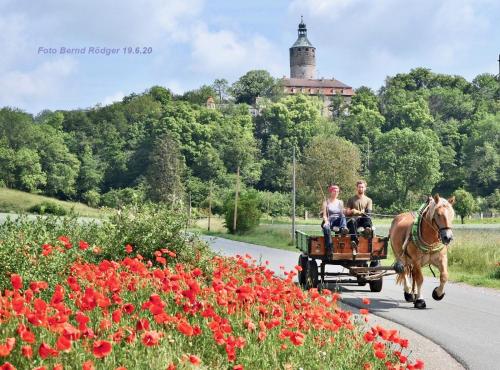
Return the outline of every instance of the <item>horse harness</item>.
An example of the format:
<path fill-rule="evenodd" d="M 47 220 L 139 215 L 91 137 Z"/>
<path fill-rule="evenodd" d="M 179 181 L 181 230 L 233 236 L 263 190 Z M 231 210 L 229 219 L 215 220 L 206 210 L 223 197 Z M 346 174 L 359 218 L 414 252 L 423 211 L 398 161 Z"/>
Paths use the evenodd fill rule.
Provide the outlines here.
<path fill-rule="evenodd" d="M 421 233 L 421 224 L 424 220 L 423 214 L 427 211 L 429 206 L 429 202 L 425 202 L 427 203 L 422 204 L 418 211 L 419 212 L 411 212 L 414 219 L 411 229 L 410 238 L 409 240 L 413 241 L 417 248 L 421 250 L 425 254 L 429 254 L 436 253 L 442 250 L 446 246 L 440 241 L 430 244 L 426 243 L 423 239 Z M 404 254 L 408 256 L 407 249 L 408 242 L 404 246 Z M 440 227 L 436 224 L 439 228 L 439 231 L 446 229 L 446 227 Z"/>

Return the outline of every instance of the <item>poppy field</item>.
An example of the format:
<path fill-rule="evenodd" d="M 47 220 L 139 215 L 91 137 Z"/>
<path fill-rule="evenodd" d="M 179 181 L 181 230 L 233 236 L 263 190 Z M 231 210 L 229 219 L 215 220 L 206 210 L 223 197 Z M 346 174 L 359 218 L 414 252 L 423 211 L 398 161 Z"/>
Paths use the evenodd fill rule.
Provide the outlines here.
<path fill-rule="evenodd" d="M 181 251 L 169 242 L 146 257 L 138 244 L 115 245 L 117 259 L 103 258 L 102 248 L 92 242 L 64 235 L 31 247 L 31 264 L 42 264 L 51 259 L 68 260 L 67 265 L 60 272 L 44 278 L 38 273 L 37 279 L 27 278 L 28 274 L 9 272 L 6 286 L 0 294 L 0 369 L 302 369 L 423 369 L 424 363 L 415 359 L 411 360 L 408 340 L 399 337 L 397 331 L 369 325 L 369 299 L 362 300 L 366 307 L 359 316 L 341 309 L 337 303 L 339 295 L 326 289 L 303 291 L 293 282 L 299 267 L 287 272 L 285 279 L 279 278 L 263 264 L 257 264 L 251 256 L 221 257 L 186 244 Z M 191 253 L 191 260 L 183 259 L 181 253 Z"/>

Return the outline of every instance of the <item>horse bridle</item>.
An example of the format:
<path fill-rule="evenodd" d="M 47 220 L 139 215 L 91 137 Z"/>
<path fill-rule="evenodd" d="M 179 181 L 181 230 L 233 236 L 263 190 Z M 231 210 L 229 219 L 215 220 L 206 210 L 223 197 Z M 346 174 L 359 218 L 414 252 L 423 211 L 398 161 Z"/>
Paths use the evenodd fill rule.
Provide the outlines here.
<path fill-rule="evenodd" d="M 451 230 L 453 228 L 446 226 L 440 226 L 438 222 L 437 222 L 435 218 L 436 213 L 435 211 L 437 210 L 434 210 L 434 214 L 431 221 L 430 225 L 432 229 L 433 229 L 437 232 L 439 240 L 442 242 L 441 233 L 443 231 Z M 423 219 L 429 224 L 425 217 Z M 435 227 L 434 228 L 434 223 L 437 226 Z M 437 206 L 436 209 L 438 208 Z M 428 207 L 427 210 L 428 212 Z"/>

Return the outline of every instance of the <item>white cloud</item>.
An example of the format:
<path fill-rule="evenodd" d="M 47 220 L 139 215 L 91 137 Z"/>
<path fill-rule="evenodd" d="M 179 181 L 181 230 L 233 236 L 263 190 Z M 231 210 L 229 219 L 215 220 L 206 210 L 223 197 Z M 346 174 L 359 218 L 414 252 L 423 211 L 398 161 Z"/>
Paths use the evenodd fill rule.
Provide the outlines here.
<path fill-rule="evenodd" d="M 105 97 L 102 101 L 102 105 L 104 106 L 112 104 L 116 102 L 121 102 L 125 95 L 122 91 L 119 91 L 111 95 Z"/>
<path fill-rule="evenodd" d="M 46 99 L 57 96 L 64 91 L 64 83 L 67 77 L 74 73 L 77 67 L 76 61 L 69 57 L 64 57 L 45 62 L 28 71 L 12 70 L 0 75 L 0 100 L 3 105 L 8 105 L 24 107 L 28 105 L 35 104 L 38 99 Z"/>
<path fill-rule="evenodd" d="M 207 72 L 217 77 L 217 74 L 232 77 L 236 74 L 242 74 L 251 69 L 256 69 L 265 68 L 273 74 L 279 74 L 282 69 L 283 65 L 279 63 L 280 55 L 276 47 L 267 39 L 261 35 L 256 34 L 246 38 L 239 35 L 229 30 L 210 31 L 205 24 L 200 23 L 195 29 L 191 36 L 192 53 L 193 61 L 191 68 L 196 71 Z"/>

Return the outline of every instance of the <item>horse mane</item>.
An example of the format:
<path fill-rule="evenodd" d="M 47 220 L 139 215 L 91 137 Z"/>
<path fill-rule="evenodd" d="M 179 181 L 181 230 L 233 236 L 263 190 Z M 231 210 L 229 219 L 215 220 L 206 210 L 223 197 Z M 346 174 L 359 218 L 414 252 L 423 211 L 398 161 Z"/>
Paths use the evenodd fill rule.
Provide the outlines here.
<path fill-rule="evenodd" d="M 451 211 L 451 215 L 454 219 L 454 210 L 450 203 L 444 198 L 439 197 L 439 201 L 436 203 L 434 199 L 435 198 L 430 197 L 428 208 L 427 217 L 431 220 L 433 219 L 435 211 L 440 207 L 443 206 L 449 208 L 447 209 Z"/>

